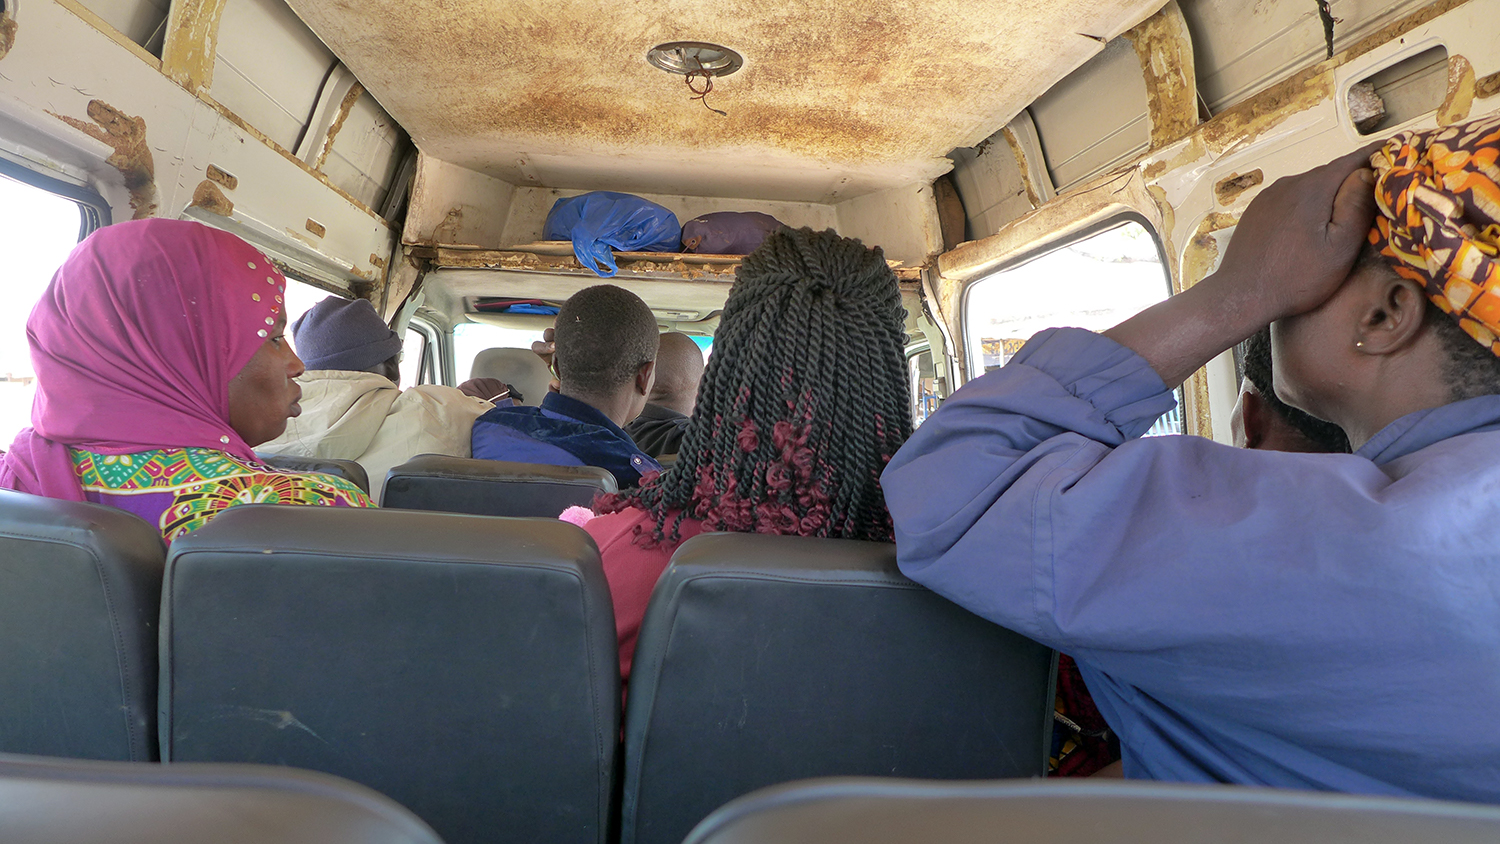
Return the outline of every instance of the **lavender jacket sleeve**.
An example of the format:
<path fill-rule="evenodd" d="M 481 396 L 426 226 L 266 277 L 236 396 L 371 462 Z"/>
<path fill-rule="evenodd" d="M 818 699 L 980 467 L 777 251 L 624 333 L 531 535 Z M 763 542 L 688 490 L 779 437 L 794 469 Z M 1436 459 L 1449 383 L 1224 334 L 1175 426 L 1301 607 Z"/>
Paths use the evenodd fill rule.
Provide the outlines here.
<path fill-rule="evenodd" d="M 1174 400 L 1141 357 L 1104 337 L 1074 328 L 1037 334 L 1003 369 L 983 375 L 955 393 L 890 462 L 882 481 L 895 524 L 899 563 L 905 574 L 972 611 L 1078 658 L 1094 696 L 1126 745 L 1126 775 L 1500 800 L 1500 737 L 1453 742 L 1444 731 L 1486 716 L 1500 696 L 1500 630 L 1493 622 L 1500 577 L 1493 550 L 1499 514 L 1500 397 L 1484 397 L 1402 417 L 1355 454 L 1297 454 L 1237 449 L 1192 436 L 1139 438 Z"/>
<path fill-rule="evenodd" d="M 1381 494 L 1393 480 L 1361 456 L 1252 452 L 1189 436 L 1139 438 L 1175 400 L 1143 358 L 1107 338 L 1081 329 L 1053 329 L 1038 334 L 1007 365 L 964 386 L 899 450 L 882 477 L 894 521 L 900 566 L 907 575 L 984 617 L 1105 668 L 1125 680 L 1197 694 L 1212 677 L 1180 670 L 1185 661 L 1213 675 L 1241 648 L 1255 650 L 1257 666 L 1271 667 L 1270 653 L 1334 644 L 1327 614 L 1345 615 L 1348 624 L 1369 625 L 1369 591 L 1388 587 L 1370 583 L 1372 568 L 1417 537 L 1394 538 Z M 1326 588 L 1349 599 L 1328 601 Z"/>

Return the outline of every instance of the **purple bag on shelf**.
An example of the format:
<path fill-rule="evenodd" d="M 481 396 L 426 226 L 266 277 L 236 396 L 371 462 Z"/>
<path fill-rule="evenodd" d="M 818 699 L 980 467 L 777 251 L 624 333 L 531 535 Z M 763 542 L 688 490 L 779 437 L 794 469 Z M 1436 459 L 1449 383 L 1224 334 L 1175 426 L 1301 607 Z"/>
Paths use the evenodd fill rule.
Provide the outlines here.
<path fill-rule="evenodd" d="M 543 229 L 546 240 L 567 240 L 573 243 L 575 255 L 581 264 L 601 277 L 612 277 L 618 272 L 612 250 L 677 252 L 680 242 L 681 230 L 676 217 L 670 210 L 637 196 L 618 192 L 597 191 L 557 200 L 549 212 Z"/>
<path fill-rule="evenodd" d="M 746 255 L 758 248 L 768 234 L 784 225 L 773 216 L 759 212 L 730 212 L 726 211 L 701 215 L 685 223 L 682 230 L 682 251 L 686 253 Z"/>

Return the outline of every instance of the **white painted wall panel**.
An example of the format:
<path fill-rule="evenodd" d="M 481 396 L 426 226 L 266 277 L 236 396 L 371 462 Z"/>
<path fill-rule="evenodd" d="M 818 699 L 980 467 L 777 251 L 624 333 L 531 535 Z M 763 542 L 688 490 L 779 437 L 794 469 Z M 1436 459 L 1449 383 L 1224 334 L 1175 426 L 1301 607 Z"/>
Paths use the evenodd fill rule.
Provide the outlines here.
<path fill-rule="evenodd" d="M 316 105 L 323 83 L 337 59 L 281 0 L 228 0 L 221 19 L 211 96 L 288 150 L 295 149 Z"/>
<path fill-rule="evenodd" d="M 1057 84 L 1032 105 L 1029 109 L 1039 134 L 1052 180 L 1059 192 L 1145 152 L 1150 141 L 1145 83 L 1133 45 L 1123 37 L 1112 40 L 1101 53 Z"/>
<path fill-rule="evenodd" d="M 161 41 L 160 33 L 169 11 L 169 0 L 77 0 L 81 5 L 93 12 L 110 25 L 135 43 L 146 47 L 159 56 Z"/>
<path fill-rule="evenodd" d="M 166 217 L 193 217 L 242 234 L 308 274 L 336 284 L 379 278 L 396 236 L 384 222 L 330 188 L 308 171 L 181 87 L 108 35 L 52 0 L 28 0 L 17 7 L 18 30 L 14 46 L 0 62 L 0 141 L 8 155 L 89 184 L 111 204 L 116 221 L 132 218 L 131 196 L 119 172 L 105 160 L 115 151 L 59 118 L 67 117 L 89 126 L 88 105 L 95 99 L 144 124 L 145 140 L 153 161 L 155 215 Z M 237 186 L 222 191 L 234 208 L 224 216 L 189 205 L 211 164 L 237 177 Z M 310 217 L 326 227 L 322 238 L 308 232 L 305 223 Z"/>
<path fill-rule="evenodd" d="M 1215 114 L 1295 72 L 1322 61 L 1327 55 L 1322 25 L 1313 0 L 1295 2 L 1268 0 L 1179 0 L 1194 45 L 1199 92 Z M 1339 20 L 1335 28 L 1335 51 L 1427 4 L 1430 0 L 1331 0 L 1332 15 Z"/>
<path fill-rule="evenodd" d="M 392 179 L 408 144 L 404 133 L 367 92 L 358 99 L 335 136 L 334 143 L 321 170 L 337 185 L 371 207 L 378 209 L 384 200 Z"/>

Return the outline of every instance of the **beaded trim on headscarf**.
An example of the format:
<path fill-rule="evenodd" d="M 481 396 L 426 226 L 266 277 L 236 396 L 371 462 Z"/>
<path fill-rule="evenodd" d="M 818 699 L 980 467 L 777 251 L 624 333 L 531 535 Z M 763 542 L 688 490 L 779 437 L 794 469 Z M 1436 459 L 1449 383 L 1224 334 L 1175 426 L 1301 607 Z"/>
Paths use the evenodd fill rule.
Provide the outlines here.
<path fill-rule="evenodd" d="M 1459 125 L 1395 136 L 1370 158 L 1376 175 L 1375 197 L 1380 210 L 1369 238 L 1401 276 L 1424 284 L 1430 301 L 1455 318 L 1467 333 L 1500 356 L 1500 234 L 1500 114 Z"/>

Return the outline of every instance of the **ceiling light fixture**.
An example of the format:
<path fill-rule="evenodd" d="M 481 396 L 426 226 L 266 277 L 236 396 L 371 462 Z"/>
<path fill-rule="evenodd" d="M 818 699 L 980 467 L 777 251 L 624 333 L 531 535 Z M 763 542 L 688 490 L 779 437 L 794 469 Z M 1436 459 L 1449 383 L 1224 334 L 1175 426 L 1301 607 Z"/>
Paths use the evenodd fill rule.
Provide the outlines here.
<path fill-rule="evenodd" d="M 743 56 L 728 48 L 707 42 L 681 41 L 661 44 L 651 49 L 647 55 L 648 62 L 654 66 L 670 73 L 683 75 L 687 87 L 693 95 L 692 99 L 700 101 L 708 110 L 727 118 L 727 112 L 709 105 L 706 98 L 714 90 L 714 77 L 734 74 L 743 64 Z M 694 79 L 702 79 L 702 88 L 695 87 Z"/>
<path fill-rule="evenodd" d="M 720 45 L 697 41 L 678 41 L 657 45 L 648 52 L 647 59 L 650 64 L 666 72 L 687 76 L 720 77 L 736 73 L 743 65 L 743 58 L 738 52 Z"/>

